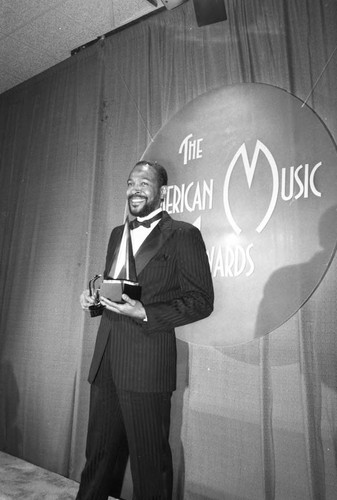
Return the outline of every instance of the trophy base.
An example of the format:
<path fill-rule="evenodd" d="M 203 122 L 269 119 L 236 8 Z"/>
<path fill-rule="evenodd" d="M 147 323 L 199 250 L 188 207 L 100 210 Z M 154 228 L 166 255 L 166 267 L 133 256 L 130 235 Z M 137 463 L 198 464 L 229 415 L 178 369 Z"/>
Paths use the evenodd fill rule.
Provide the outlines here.
<path fill-rule="evenodd" d="M 96 305 L 89 306 L 90 315 L 91 317 L 95 317 L 100 316 L 105 308 L 106 307 L 100 304 L 94 304 Z"/>
<path fill-rule="evenodd" d="M 136 300 L 140 300 L 141 296 L 141 286 L 137 283 L 132 282 L 124 280 L 104 280 L 100 288 L 100 295 L 108 299 L 113 302 L 121 303 L 125 302 L 121 299 L 123 293 L 127 294 L 130 298 Z"/>

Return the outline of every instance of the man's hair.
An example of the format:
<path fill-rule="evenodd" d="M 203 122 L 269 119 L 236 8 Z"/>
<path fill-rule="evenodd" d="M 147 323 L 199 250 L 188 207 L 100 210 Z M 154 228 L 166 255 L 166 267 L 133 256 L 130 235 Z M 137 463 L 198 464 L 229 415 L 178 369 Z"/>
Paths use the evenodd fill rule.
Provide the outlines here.
<path fill-rule="evenodd" d="M 155 170 L 158 182 L 159 188 L 164 185 L 165 187 L 168 183 L 168 177 L 166 169 L 156 161 L 152 162 L 152 161 L 141 160 L 136 163 L 135 167 L 138 166 L 144 166 L 148 165 L 149 166 Z"/>

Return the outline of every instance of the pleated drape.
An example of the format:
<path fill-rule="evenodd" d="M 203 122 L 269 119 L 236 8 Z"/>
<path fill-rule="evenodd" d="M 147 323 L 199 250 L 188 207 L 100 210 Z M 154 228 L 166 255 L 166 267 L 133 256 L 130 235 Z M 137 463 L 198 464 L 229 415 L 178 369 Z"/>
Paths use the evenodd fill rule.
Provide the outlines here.
<path fill-rule="evenodd" d="M 83 466 L 89 391 L 86 380 L 99 319 L 85 318 L 79 306 L 79 295 L 90 277 L 102 271 L 110 229 L 124 219 L 126 176 L 163 125 L 188 102 L 207 91 L 235 83 L 264 83 L 280 87 L 306 102 L 324 122 L 335 141 L 337 136 L 337 5 L 335 0 L 226 0 L 228 21 L 198 29 L 191 1 L 172 11 L 163 11 L 100 42 L 46 72 L 0 96 L 1 315 L 0 420 L 0 449 L 77 480 Z M 318 288 L 299 312 L 267 337 L 241 345 L 214 348 L 178 342 L 178 388 L 173 398 L 171 439 L 175 466 L 174 498 L 187 500 L 226 499 L 334 499 L 337 488 L 337 354 L 336 327 L 337 271 L 335 258 Z M 131 495 L 131 479 L 128 471 L 124 487 L 124 497 Z"/>

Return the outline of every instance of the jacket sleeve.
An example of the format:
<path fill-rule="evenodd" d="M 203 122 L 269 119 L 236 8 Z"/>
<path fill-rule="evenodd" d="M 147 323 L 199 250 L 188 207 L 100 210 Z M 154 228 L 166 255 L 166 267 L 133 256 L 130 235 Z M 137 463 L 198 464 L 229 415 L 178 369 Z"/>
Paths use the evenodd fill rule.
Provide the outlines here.
<path fill-rule="evenodd" d="M 208 259 L 206 252 L 205 245 L 199 230 L 191 225 L 179 227 L 176 232 L 177 269 L 179 285 L 179 291 L 172 300 L 165 301 L 148 304 L 145 306 L 147 317 L 147 321 L 143 323 L 144 333 L 153 333 L 157 330 L 167 330 L 194 322 L 209 316 L 213 310 L 214 295 L 213 286 Z"/>

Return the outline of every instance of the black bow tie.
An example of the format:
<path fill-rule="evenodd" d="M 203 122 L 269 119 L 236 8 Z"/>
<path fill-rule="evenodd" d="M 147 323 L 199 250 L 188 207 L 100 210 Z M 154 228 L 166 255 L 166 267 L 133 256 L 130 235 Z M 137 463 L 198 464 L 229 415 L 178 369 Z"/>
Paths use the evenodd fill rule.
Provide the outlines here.
<path fill-rule="evenodd" d="M 143 226 L 147 228 L 150 228 L 151 224 L 155 221 L 162 218 L 163 213 L 161 212 L 159 212 L 159 213 L 152 217 L 152 218 L 141 221 L 140 221 L 137 219 L 132 220 L 129 225 L 131 230 L 136 228 L 140 226 Z"/>

